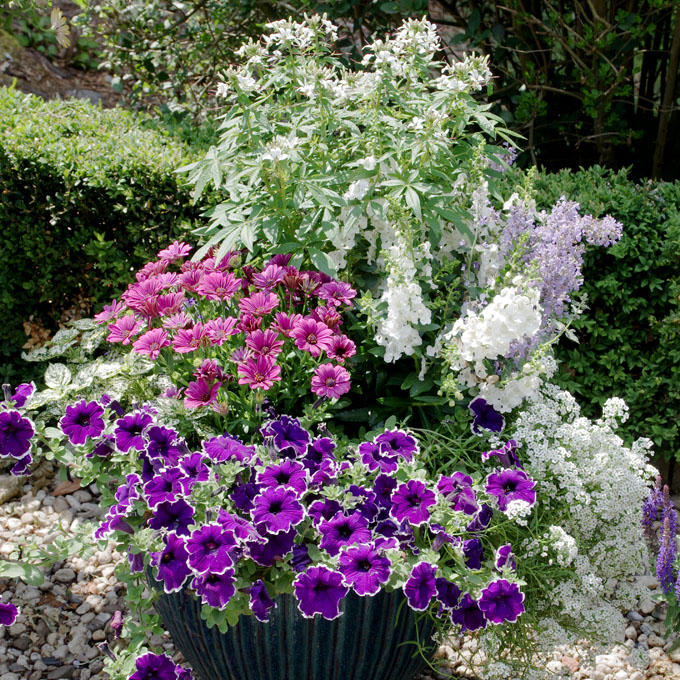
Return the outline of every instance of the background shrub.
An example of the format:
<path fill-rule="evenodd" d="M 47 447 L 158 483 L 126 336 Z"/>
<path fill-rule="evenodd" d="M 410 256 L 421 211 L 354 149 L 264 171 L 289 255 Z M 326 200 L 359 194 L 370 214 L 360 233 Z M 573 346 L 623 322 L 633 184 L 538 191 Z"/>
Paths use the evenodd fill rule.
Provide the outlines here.
<path fill-rule="evenodd" d="M 26 341 L 25 322 L 36 336 L 55 330 L 60 320 L 91 313 L 121 291 L 129 281 L 130 275 L 168 242 L 198 224 L 199 209 L 192 205 L 190 191 L 173 171 L 197 153 L 162 130 L 156 121 L 154 129 L 145 129 L 146 121 L 120 109 L 104 111 L 81 101 L 47 101 L 7 89 L 0 89 L 0 229 L 3 245 L 0 252 L 0 371 L 4 383 L 27 378 L 28 367 L 20 362 L 21 347 Z"/>
<path fill-rule="evenodd" d="M 598 217 L 609 213 L 624 225 L 623 237 L 619 243 L 607 249 L 593 248 L 586 255 L 583 269 L 589 309 L 574 325 L 580 344 L 564 339 L 556 351 L 562 367 L 556 382 L 574 393 L 582 404 L 584 413 L 590 417 L 598 417 L 601 404 L 610 396 L 619 395 L 630 405 L 631 417 L 622 430 L 631 440 L 643 433 L 655 442 L 656 451 L 665 458 L 680 457 L 680 429 L 678 423 L 680 408 L 680 183 L 633 182 L 624 170 L 617 173 L 595 166 L 586 170 L 538 175 L 535 182 L 537 204 L 547 209 L 562 195 L 580 203 L 582 211 Z"/>

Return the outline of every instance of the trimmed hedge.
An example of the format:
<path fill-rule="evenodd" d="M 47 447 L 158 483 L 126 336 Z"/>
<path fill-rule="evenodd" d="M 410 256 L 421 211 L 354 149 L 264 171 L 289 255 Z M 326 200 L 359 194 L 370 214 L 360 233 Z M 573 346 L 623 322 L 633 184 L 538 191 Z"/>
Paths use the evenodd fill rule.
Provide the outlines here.
<path fill-rule="evenodd" d="M 558 348 L 561 371 L 557 381 L 577 395 L 587 416 L 599 417 L 601 404 L 610 396 L 621 396 L 630 405 L 630 419 L 622 429 L 630 440 L 642 434 L 653 439 L 657 453 L 668 459 L 680 456 L 680 182 L 632 182 L 624 170 L 617 173 L 597 166 L 577 172 L 564 171 L 554 174 L 538 174 L 535 183 L 537 203 L 543 208 L 549 207 L 562 195 L 580 203 L 582 211 L 598 217 L 609 213 L 624 225 L 622 241 L 609 249 L 593 248 L 586 255 L 583 269 L 589 309 L 574 327 L 581 344 L 564 339 Z"/>
<path fill-rule="evenodd" d="M 192 205 L 191 192 L 172 171 L 201 154 L 159 130 L 145 129 L 146 120 L 120 109 L 104 110 L 82 101 L 46 101 L 6 88 L 0 88 L 0 305 L 0 372 L 4 383 L 26 379 L 29 368 L 20 361 L 21 348 L 27 338 L 22 324 L 30 320 L 53 333 L 66 309 L 77 307 L 90 314 L 125 288 L 131 274 L 162 247 L 198 224 L 199 209 Z"/>

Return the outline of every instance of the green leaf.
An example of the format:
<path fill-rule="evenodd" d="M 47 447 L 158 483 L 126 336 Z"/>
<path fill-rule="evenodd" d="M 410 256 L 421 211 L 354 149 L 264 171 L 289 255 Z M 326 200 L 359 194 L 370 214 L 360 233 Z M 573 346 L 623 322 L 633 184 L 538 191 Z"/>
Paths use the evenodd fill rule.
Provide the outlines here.
<path fill-rule="evenodd" d="M 45 373 L 44 380 L 47 386 L 53 389 L 62 389 L 70 383 L 71 379 L 71 372 L 65 364 L 57 363 L 49 365 Z"/>
<path fill-rule="evenodd" d="M 37 586 L 41 585 L 44 581 L 44 576 L 41 570 L 34 565 L 17 562 L 17 563 L 0 560 L 0 577 L 5 578 L 19 578 L 30 585 Z"/>
<path fill-rule="evenodd" d="M 316 268 L 332 277 L 338 277 L 333 263 L 329 256 L 316 248 L 309 247 L 309 253 L 310 259 L 312 263 Z"/>
<path fill-rule="evenodd" d="M 422 219 L 420 200 L 418 193 L 411 187 L 407 187 L 405 196 L 406 198 L 406 202 L 410 209 L 411 209 L 418 220 Z"/>

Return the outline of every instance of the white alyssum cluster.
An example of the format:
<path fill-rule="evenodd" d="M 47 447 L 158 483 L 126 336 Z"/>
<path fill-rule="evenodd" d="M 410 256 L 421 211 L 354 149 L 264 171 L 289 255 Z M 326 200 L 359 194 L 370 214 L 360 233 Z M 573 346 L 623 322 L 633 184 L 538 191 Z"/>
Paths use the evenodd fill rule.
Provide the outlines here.
<path fill-rule="evenodd" d="M 620 632 L 623 622 L 619 609 L 633 606 L 640 594 L 632 584 L 632 577 L 643 572 L 649 560 L 640 525 L 641 507 L 656 472 L 647 462 L 650 441 L 642 439 L 628 448 L 612 428 L 613 414 L 619 416 L 626 411 L 621 400 L 611 400 L 604 408 L 605 418 L 594 422 L 582 416 L 573 395 L 547 383 L 527 404 L 519 416 L 511 436 L 521 444 L 520 454 L 527 472 L 536 482 L 538 513 L 557 520 L 539 543 L 528 541 L 517 551 L 519 561 L 540 548 L 548 566 L 553 555 L 558 568 L 553 577 L 546 571 L 544 613 L 552 618 L 556 609 L 563 613 L 564 622 L 600 638 Z"/>
<path fill-rule="evenodd" d="M 527 526 L 528 518 L 531 514 L 533 506 L 534 505 L 522 500 L 518 499 L 509 502 L 505 511 L 505 515 L 511 520 L 522 526 Z"/>
<path fill-rule="evenodd" d="M 481 365 L 474 370 L 479 374 L 482 362 L 487 359 L 494 360 L 505 357 L 509 352 L 512 342 L 533 336 L 541 328 L 542 312 L 539 300 L 539 292 L 533 288 L 520 289 L 517 285 L 519 281 L 514 285 L 503 287 L 479 313 L 469 308 L 465 315 L 457 320 L 444 340 L 449 346 L 452 370 L 463 370 L 468 363 Z"/>

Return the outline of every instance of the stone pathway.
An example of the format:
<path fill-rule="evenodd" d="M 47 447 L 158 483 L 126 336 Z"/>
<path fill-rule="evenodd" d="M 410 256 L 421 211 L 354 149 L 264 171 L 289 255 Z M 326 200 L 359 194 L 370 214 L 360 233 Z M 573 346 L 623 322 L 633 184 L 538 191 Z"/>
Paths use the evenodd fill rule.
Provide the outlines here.
<path fill-rule="evenodd" d="M 56 564 L 46 574 L 45 582 L 36 588 L 13 579 L 0 579 L 0 601 L 13 601 L 22 610 L 19 619 L 11 628 L 0 627 L 0 680 L 58 680 L 62 678 L 84 680 L 106 680 L 98 644 L 113 639 L 109 621 L 116 610 L 125 610 L 123 589 L 113 573 L 121 555 L 108 548 L 97 552 L 87 561 L 75 557 Z M 546 677 L 562 677 L 580 680 L 680 680 L 680 650 L 670 655 L 666 651 L 670 644 L 664 640 L 663 608 L 650 599 L 658 587 L 654 577 L 640 577 L 649 589 L 650 597 L 641 602 L 637 610 L 628 613 L 629 624 L 624 637 L 591 661 L 592 651 L 585 646 L 557 649 L 547 664 Z M 45 479 L 43 488 L 36 492 L 33 485 L 12 485 L 7 476 L 1 474 L 0 481 L 0 556 L 5 557 L 11 552 L 13 543 L 20 537 L 37 537 L 42 544 L 48 544 L 62 531 L 74 530 L 82 521 L 100 517 L 96 485 L 57 496 L 53 495 L 57 481 Z M 454 640 L 439 650 L 444 662 L 439 674 L 425 673 L 419 680 L 450 678 L 476 678 L 465 660 L 474 650 L 475 640 Z M 161 645 L 179 662 L 180 658 L 168 637 L 157 637 L 151 642 Z"/>

